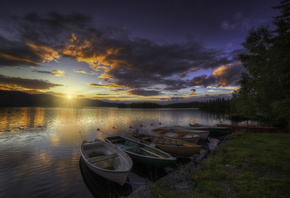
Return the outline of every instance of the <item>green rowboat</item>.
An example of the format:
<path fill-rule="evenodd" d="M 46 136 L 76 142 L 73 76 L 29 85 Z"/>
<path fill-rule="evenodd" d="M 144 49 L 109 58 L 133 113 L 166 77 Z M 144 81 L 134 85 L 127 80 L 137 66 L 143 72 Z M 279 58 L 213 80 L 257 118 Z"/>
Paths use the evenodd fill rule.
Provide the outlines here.
<path fill-rule="evenodd" d="M 160 167 L 169 167 L 176 163 L 176 158 L 171 156 L 171 155 L 161 150 L 136 141 L 122 136 L 110 136 L 112 137 L 107 137 L 106 136 L 105 141 L 115 145 L 121 149 L 129 155 L 134 161 L 151 166 Z"/>

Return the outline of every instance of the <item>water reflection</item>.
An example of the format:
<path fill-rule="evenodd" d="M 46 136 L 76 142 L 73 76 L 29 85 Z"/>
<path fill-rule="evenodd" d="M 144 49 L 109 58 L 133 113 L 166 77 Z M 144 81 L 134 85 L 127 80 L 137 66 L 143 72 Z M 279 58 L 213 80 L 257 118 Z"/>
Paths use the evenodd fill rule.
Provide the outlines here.
<path fill-rule="evenodd" d="M 134 109 L 100 108 L 77 109 L 69 108 L 0 108 L 0 191 L 1 197 L 85 197 L 90 198 L 94 196 L 88 189 L 80 170 L 80 155 L 79 148 L 83 139 L 92 140 L 96 138 L 104 139 L 105 137 L 113 135 L 126 135 L 136 128 L 140 131 L 149 131 L 155 128 L 164 126 L 181 125 L 188 126 L 189 123 L 199 123 L 213 125 L 220 122 L 221 118 L 217 118 L 207 114 L 203 114 L 196 109 Z M 141 166 L 135 166 L 129 176 L 130 185 L 133 190 L 141 183 L 145 183 L 145 176 L 149 181 L 153 181 L 163 175 L 168 173 L 166 171 L 155 170 L 145 173 L 145 168 Z M 117 187 L 110 187 L 113 192 L 117 191 Z"/>
<path fill-rule="evenodd" d="M 138 128 L 142 125 L 143 128 L 150 128 L 150 126 L 157 127 L 159 122 L 165 125 L 185 125 L 197 123 L 206 124 L 212 126 L 222 121 L 224 122 L 228 120 L 225 116 L 205 113 L 200 112 L 196 109 L 137 109 L 100 108 L 85 109 L 75 108 L 0 108 L 0 131 L 3 132 L 20 130 L 50 128 L 65 126 L 78 127 L 78 129 L 83 131 L 100 128 L 104 131 L 109 132 L 113 132 L 117 130 L 126 130 L 129 128 Z"/>
<path fill-rule="evenodd" d="M 89 189 L 94 196 L 100 198 L 114 197 L 127 196 L 132 192 L 132 189 L 130 184 L 126 183 L 122 186 L 120 185 L 105 179 L 91 171 L 86 165 L 83 159 L 81 158 L 80 157 L 79 163 L 81 172 L 84 180 Z"/>
<path fill-rule="evenodd" d="M 91 171 L 86 165 L 83 159 L 80 157 L 80 167 L 82 174 L 84 180 L 89 189 L 95 197 L 114 197 L 127 196 L 133 191 L 137 189 L 140 185 L 144 185 L 149 183 L 154 182 L 163 177 L 167 175 L 169 170 L 172 170 L 172 168 L 165 169 L 153 167 L 144 166 L 143 164 L 137 163 L 134 162 L 133 168 L 129 174 L 127 180 L 124 185 L 120 185 L 111 181 L 107 180 Z"/>

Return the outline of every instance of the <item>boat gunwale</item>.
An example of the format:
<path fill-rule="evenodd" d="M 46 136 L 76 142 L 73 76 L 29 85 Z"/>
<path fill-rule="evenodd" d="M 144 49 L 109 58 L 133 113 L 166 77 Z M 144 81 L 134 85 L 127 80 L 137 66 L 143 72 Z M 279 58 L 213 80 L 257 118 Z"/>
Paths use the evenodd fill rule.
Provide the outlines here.
<path fill-rule="evenodd" d="M 176 138 L 164 136 L 158 136 L 143 134 L 140 135 L 145 135 L 145 137 L 154 138 L 162 138 L 162 139 L 175 141 L 179 143 L 183 143 L 179 145 L 180 144 L 173 145 L 175 144 L 170 145 L 172 144 L 167 144 L 162 142 L 158 143 L 152 143 L 157 146 L 158 145 L 166 146 L 170 147 L 179 148 L 183 147 L 184 149 L 184 147 L 189 148 L 196 148 L 201 146 L 190 142 L 188 142 L 183 140 L 179 140 L 182 138 Z M 140 139 L 135 141 L 139 141 L 140 143 Z M 146 141 L 145 140 L 141 140 L 141 141 Z M 149 142 L 148 142 L 149 144 L 151 143 Z M 134 136 L 132 137 L 135 138 Z M 137 139 L 137 136 L 136 138 Z"/>
<path fill-rule="evenodd" d="M 128 154 L 127 154 L 121 149 L 117 147 L 115 148 L 113 147 L 111 148 L 112 145 L 108 146 L 109 145 L 103 145 L 107 148 L 114 150 L 114 149 L 118 149 L 125 153 L 127 156 L 123 155 L 125 156 L 120 156 L 121 154 L 117 152 L 118 156 L 114 158 L 120 158 L 120 162 L 121 161 L 121 157 L 123 157 L 126 162 L 128 160 L 132 162 L 128 164 L 131 164 L 130 168 L 125 170 L 126 169 L 122 170 L 113 170 L 105 169 L 95 165 L 95 163 L 91 163 L 84 155 L 82 151 L 83 149 L 83 144 L 85 143 L 82 143 L 80 151 L 81 152 L 81 156 L 88 165 L 105 172 L 109 172 L 122 173 L 130 172 L 133 166 L 133 164 L 132 160 Z M 99 142 L 99 143 L 106 144 L 107 142 L 104 143 L 104 140 L 103 142 Z M 98 144 L 98 142 L 90 142 L 93 143 Z M 112 159 L 108 159 L 106 160 L 110 160 Z M 127 158 L 129 159 L 126 159 Z"/>
<path fill-rule="evenodd" d="M 152 149 L 154 149 L 166 155 L 167 156 L 169 157 L 167 158 L 160 158 L 152 156 L 148 156 L 140 154 L 133 152 L 130 151 L 125 149 L 119 148 L 122 149 L 124 152 L 129 153 L 136 156 L 144 158 L 144 157 L 147 158 L 156 160 L 169 161 L 174 161 L 177 159 L 169 154 L 157 148 L 152 147 L 140 142 L 133 140 L 129 138 L 127 138 L 123 136 L 110 136 L 113 137 L 120 137 L 135 143 L 143 145 L 145 148 L 148 147 Z M 106 140 L 110 141 L 109 139 L 105 138 Z M 113 144 L 112 142 L 111 144 Z"/>

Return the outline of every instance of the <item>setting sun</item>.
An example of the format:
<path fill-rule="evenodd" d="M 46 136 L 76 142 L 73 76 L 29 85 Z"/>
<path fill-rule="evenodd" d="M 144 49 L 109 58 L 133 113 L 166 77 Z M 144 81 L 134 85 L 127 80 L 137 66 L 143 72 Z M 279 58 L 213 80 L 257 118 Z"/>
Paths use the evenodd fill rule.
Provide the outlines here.
<path fill-rule="evenodd" d="M 70 99 L 73 97 L 70 95 L 68 95 L 67 98 Z"/>

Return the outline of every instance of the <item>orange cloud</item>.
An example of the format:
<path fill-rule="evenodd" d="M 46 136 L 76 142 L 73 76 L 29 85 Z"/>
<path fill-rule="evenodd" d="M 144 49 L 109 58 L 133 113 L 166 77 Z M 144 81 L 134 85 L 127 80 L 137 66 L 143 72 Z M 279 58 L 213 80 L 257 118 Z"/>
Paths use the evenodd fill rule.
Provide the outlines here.
<path fill-rule="evenodd" d="M 56 76 L 60 77 L 64 76 L 65 72 L 60 70 L 53 70 L 51 73 Z"/>
<path fill-rule="evenodd" d="M 65 72 L 61 70 L 46 71 L 37 70 L 33 70 L 33 72 L 44 73 L 44 74 L 48 74 L 60 77 L 63 77 L 65 74 Z"/>
<path fill-rule="evenodd" d="M 80 73 L 87 74 L 87 72 L 83 70 L 74 70 L 75 73 Z"/>
<path fill-rule="evenodd" d="M 228 85 L 229 84 L 228 80 L 227 71 L 228 73 L 230 66 L 231 68 L 231 64 L 227 65 L 229 66 L 224 66 L 224 65 L 219 67 L 219 68 L 213 70 L 213 76 L 216 76 L 217 78 L 218 84 L 224 86 Z"/>
<path fill-rule="evenodd" d="M 60 54 L 55 50 L 52 49 L 52 48 L 40 45 L 37 45 L 33 43 L 26 43 L 26 45 L 30 47 L 34 52 L 35 53 L 43 59 L 42 63 L 53 61 L 57 61 L 55 60 L 60 58 Z"/>
<path fill-rule="evenodd" d="M 90 65 L 91 68 L 96 71 L 105 70 L 105 71 L 109 69 L 109 67 L 115 64 L 115 62 L 107 61 L 107 57 L 111 55 L 118 54 L 119 49 L 109 48 L 103 49 L 102 51 L 94 52 L 97 50 L 95 50 L 93 45 L 91 41 L 85 40 L 79 40 L 73 32 L 71 40 L 69 39 L 67 44 L 62 50 L 62 54 L 74 57 L 77 61 L 81 62 L 85 62 Z"/>
<path fill-rule="evenodd" d="M 26 91 L 30 91 L 35 90 L 33 91 L 47 90 L 53 87 L 59 86 L 63 86 L 64 85 L 51 83 L 50 82 L 41 80 L 33 79 L 28 79 L 15 77 L 11 77 L 2 75 L 0 75 L 0 89 L 5 90 L 15 90 Z"/>
<path fill-rule="evenodd" d="M 0 52 L 0 57 L 3 57 L 4 59 L 16 62 L 20 62 L 28 65 L 29 64 L 35 64 L 34 62 L 27 58 L 23 58 L 11 55 L 7 53 Z"/>
<path fill-rule="evenodd" d="M 92 84 L 88 84 L 88 86 L 97 87 L 102 87 L 109 88 L 109 86 L 108 85 L 98 84 L 90 83 Z"/>
<path fill-rule="evenodd" d="M 196 90 L 194 89 L 192 89 L 190 95 L 195 95 Z"/>
<path fill-rule="evenodd" d="M 219 76 L 223 74 L 228 68 L 229 67 L 222 65 L 224 66 L 220 66 L 219 68 L 213 70 L 213 75 L 215 76 Z"/>

